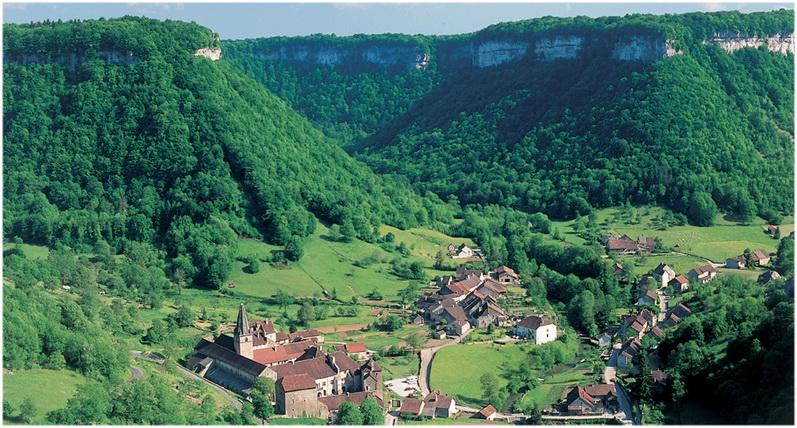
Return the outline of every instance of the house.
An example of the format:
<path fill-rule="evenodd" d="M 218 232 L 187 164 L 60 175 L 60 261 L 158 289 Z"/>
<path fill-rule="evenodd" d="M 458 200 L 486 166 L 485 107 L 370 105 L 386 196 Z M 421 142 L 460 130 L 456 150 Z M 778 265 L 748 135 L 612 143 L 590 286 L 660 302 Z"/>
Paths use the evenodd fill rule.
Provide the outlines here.
<path fill-rule="evenodd" d="M 355 342 L 351 343 L 347 343 L 343 345 L 343 350 L 352 356 L 356 356 L 358 360 L 359 359 L 364 359 L 370 356 L 372 352 L 368 350 L 363 342 Z"/>
<path fill-rule="evenodd" d="M 542 344 L 554 341 L 557 337 L 557 330 L 554 324 L 540 316 L 528 316 L 519 322 L 513 329 L 513 334 L 525 339 L 532 341 L 536 344 Z"/>
<path fill-rule="evenodd" d="M 687 306 L 682 303 L 680 303 L 674 307 L 670 312 L 676 315 L 682 319 L 690 315 L 691 315 L 692 311 Z"/>
<path fill-rule="evenodd" d="M 424 405 L 424 401 L 418 399 L 408 398 L 402 401 L 399 411 L 399 415 L 404 418 L 415 419 L 420 418 Z"/>
<path fill-rule="evenodd" d="M 781 276 L 778 272 L 770 270 L 768 270 L 760 275 L 756 281 L 760 284 L 767 284 L 772 281 L 777 280 L 781 278 Z"/>
<path fill-rule="evenodd" d="M 657 326 L 655 326 L 651 328 L 650 333 L 656 340 L 662 340 L 664 337 L 664 332 Z"/>
<path fill-rule="evenodd" d="M 463 243 L 458 246 L 452 243 L 448 247 L 448 252 L 449 256 L 456 259 L 463 258 L 468 258 L 473 257 L 474 253 L 472 249 Z"/>
<path fill-rule="evenodd" d="M 749 255 L 750 261 L 752 265 L 759 266 L 765 266 L 769 264 L 771 259 L 769 254 L 766 251 L 759 249 L 752 251 Z"/>
<path fill-rule="evenodd" d="M 635 337 L 634 338 L 630 338 L 624 343 L 619 352 L 617 360 L 617 366 L 621 368 L 625 368 L 631 365 L 640 351 L 641 349 L 641 342 L 639 338 Z"/>
<path fill-rule="evenodd" d="M 520 278 L 518 274 L 512 269 L 504 265 L 502 265 L 490 274 L 492 277 L 498 280 L 499 283 L 504 284 L 520 284 Z"/>
<path fill-rule="evenodd" d="M 444 326 L 438 326 L 433 333 L 433 337 L 436 339 L 440 339 L 441 340 L 446 338 L 447 336 L 446 331 Z"/>
<path fill-rule="evenodd" d="M 779 226 L 775 225 L 768 225 L 765 230 L 765 234 L 766 233 L 773 236 L 780 231 L 780 230 Z"/>
<path fill-rule="evenodd" d="M 655 238 L 643 236 L 639 236 L 637 240 L 638 246 L 640 251 L 647 252 L 652 252 L 655 247 Z"/>
<path fill-rule="evenodd" d="M 672 278 L 676 276 L 674 269 L 670 266 L 661 262 L 652 272 L 652 276 L 656 281 L 662 287 L 666 286 Z"/>
<path fill-rule="evenodd" d="M 457 280 L 462 280 L 470 276 L 477 276 L 481 280 L 485 279 L 489 276 L 484 274 L 481 270 L 475 269 L 468 269 L 462 266 L 456 267 L 454 279 Z"/>
<path fill-rule="evenodd" d="M 315 415 L 322 416 L 319 400 L 316 394 L 316 382 L 311 376 L 305 373 L 289 375 L 282 378 L 275 384 L 276 408 L 276 412 L 291 417 L 300 417 L 308 415 Z"/>
<path fill-rule="evenodd" d="M 488 405 L 479 410 L 478 412 L 473 415 L 473 418 L 481 419 L 490 421 L 494 421 L 497 411 L 490 403 Z"/>
<path fill-rule="evenodd" d="M 685 276 L 681 275 L 677 275 L 677 276 L 669 281 L 669 286 L 673 288 L 677 292 L 682 293 L 688 290 L 689 284 L 688 280 Z"/>
<path fill-rule="evenodd" d="M 593 415 L 601 415 L 607 413 L 615 413 L 619 407 L 616 390 L 614 384 L 596 384 L 582 387 L 577 385 L 569 390 L 565 396 L 565 406 L 566 412 L 570 415 L 582 416 Z"/>
<path fill-rule="evenodd" d="M 717 274 L 716 270 L 712 264 L 706 264 L 699 267 L 694 268 L 687 273 L 687 277 L 691 282 L 695 282 L 701 284 L 705 284 L 709 282 L 715 278 Z"/>
<path fill-rule="evenodd" d="M 419 314 L 415 316 L 412 321 L 412 324 L 419 325 L 423 325 L 424 323 L 424 319 L 422 315 L 420 314 Z"/>
<path fill-rule="evenodd" d="M 432 391 L 424 398 L 423 403 L 422 416 L 429 417 L 433 419 L 437 417 L 446 418 L 452 417 L 457 411 L 455 401 L 453 397 L 443 394 L 438 391 Z"/>
<path fill-rule="evenodd" d="M 747 259 L 742 255 L 734 257 L 726 259 L 725 268 L 736 269 L 746 269 L 747 265 Z"/>
<path fill-rule="evenodd" d="M 659 393 L 663 392 L 666 386 L 668 377 L 664 371 L 658 369 L 650 371 L 650 375 L 653 381 L 654 389 Z"/>
<path fill-rule="evenodd" d="M 640 306 L 643 305 L 657 305 L 659 301 L 659 297 L 658 293 L 654 290 L 646 290 L 644 294 L 641 295 L 636 304 Z"/>
<path fill-rule="evenodd" d="M 608 239 L 606 247 L 607 252 L 623 255 L 629 255 L 636 254 L 639 249 L 638 243 L 626 235 L 619 237 L 612 237 Z"/>
<path fill-rule="evenodd" d="M 463 308 L 459 306 L 445 307 L 442 318 L 446 321 L 446 332 L 449 334 L 462 335 L 469 331 L 471 327 Z"/>
<path fill-rule="evenodd" d="M 623 335 L 629 334 L 634 337 L 641 339 L 644 335 L 645 331 L 650 327 L 648 320 L 640 314 L 639 314 L 626 317 L 622 325 L 620 330 L 620 334 Z"/>
<path fill-rule="evenodd" d="M 639 312 L 639 316 L 641 316 L 647 323 L 648 327 L 652 327 L 651 328 L 655 326 L 658 320 L 658 316 L 655 314 L 649 309 L 645 308 Z"/>

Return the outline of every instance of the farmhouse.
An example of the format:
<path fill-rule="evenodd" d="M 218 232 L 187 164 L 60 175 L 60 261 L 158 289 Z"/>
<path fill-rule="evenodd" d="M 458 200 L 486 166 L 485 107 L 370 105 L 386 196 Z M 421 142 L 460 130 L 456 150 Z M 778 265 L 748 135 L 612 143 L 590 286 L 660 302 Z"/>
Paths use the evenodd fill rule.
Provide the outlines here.
<path fill-rule="evenodd" d="M 338 349 L 347 353 L 353 357 L 355 357 L 359 360 L 362 360 L 370 356 L 372 352 L 368 350 L 363 342 L 353 342 L 351 343 L 347 343 L 339 346 Z"/>
<path fill-rule="evenodd" d="M 502 284 L 520 284 L 520 278 L 518 274 L 512 269 L 502 264 L 500 267 L 490 273 L 490 276 L 497 280 Z"/>
<path fill-rule="evenodd" d="M 715 278 L 717 274 L 717 271 L 712 264 L 706 264 L 699 267 L 694 268 L 687 273 L 688 280 L 701 284 L 705 284 L 709 282 Z"/>
<path fill-rule="evenodd" d="M 319 398 L 363 392 L 373 395 L 381 402 L 382 370 L 375 361 L 367 360 L 361 364 L 355 361 L 343 350 L 327 353 L 320 349 L 318 332 L 312 331 L 286 336 L 297 341 L 281 345 L 277 343 L 278 334 L 270 321 L 249 321 L 245 308 L 241 304 L 233 336 L 222 335 L 214 341 L 202 339 L 195 348 L 195 354 L 187 363 L 188 368 L 213 382 L 246 396 L 257 377 L 264 376 L 274 379 L 276 384 L 275 397 L 277 413 L 295 417 L 304 416 L 327 418 L 336 408 L 323 403 Z M 352 351 L 361 349 L 354 343 Z"/>
<path fill-rule="evenodd" d="M 677 292 L 682 293 L 688 290 L 689 284 L 688 280 L 685 276 L 681 275 L 677 275 L 677 276 L 669 281 L 669 286 L 673 288 Z"/>
<path fill-rule="evenodd" d="M 639 305 L 657 305 L 659 301 L 659 297 L 658 293 L 654 290 L 646 290 L 639 298 L 636 304 Z"/>
<path fill-rule="evenodd" d="M 674 269 L 670 266 L 661 262 L 652 272 L 653 278 L 662 286 L 666 286 L 672 278 L 676 276 Z"/>
<path fill-rule="evenodd" d="M 768 225 L 765 230 L 766 233 L 773 236 L 780 231 L 780 230 L 779 226 L 775 225 Z"/>
<path fill-rule="evenodd" d="M 734 257 L 726 259 L 725 268 L 738 269 L 746 269 L 747 265 L 747 259 L 742 255 Z"/>
<path fill-rule="evenodd" d="M 542 344 L 554 341 L 557 337 L 557 330 L 554 324 L 540 316 L 528 316 L 519 322 L 513 329 L 513 334 L 528 340 L 532 341 L 536 344 Z"/>
<path fill-rule="evenodd" d="M 765 250 L 758 249 L 751 252 L 749 256 L 750 259 L 750 263 L 756 266 L 765 266 L 769 264 L 771 259 L 769 254 Z"/>
<path fill-rule="evenodd" d="M 595 384 L 582 387 L 577 385 L 566 392 L 565 404 L 566 412 L 571 415 L 600 415 L 606 413 L 615 413 L 619 407 L 616 394 L 615 385 L 611 384 Z"/>
<path fill-rule="evenodd" d="M 468 258 L 473 257 L 474 253 L 473 249 L 472 249 L 463 243 L 458 246 L 452 243 L 448 247 L 448 252 L 449 256 L 455 259 L 464 258 Z"/>
<path fill-rule="evenodd" d="M 473 417 L 478 419 L 482 419 L 490 421 L 494 421 L 497 411 L 490 403 L 477 412 Z"/>
<path fill-rule="evenodd" d="M 401 405 L 399 411 L 400 416 L 407 418 L 414 419 L 422 418 L 431 419 L 438 417 L 447 418 L 452 416 L 457 412 L 455 400 L 450 396 L 443 394 L 438 391 L 432 391 L 422 400 L 410 398 L 404 400 Z"/>
<path fill-rule="evenodd" d="M 621 368 L 625 368 L 631 365 L 636 358 L 641 349 L 641 342 L 639 338 L 634 337 L 627 340 L 623 345 L 618 355 L 617 362 L 617 366 Z"/>

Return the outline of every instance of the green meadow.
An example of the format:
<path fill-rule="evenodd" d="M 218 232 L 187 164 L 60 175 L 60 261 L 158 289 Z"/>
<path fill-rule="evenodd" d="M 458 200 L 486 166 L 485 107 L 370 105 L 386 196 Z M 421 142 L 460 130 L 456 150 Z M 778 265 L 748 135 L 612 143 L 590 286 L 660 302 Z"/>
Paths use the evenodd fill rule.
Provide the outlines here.
<path fill-rule="evenodd" d="M 609 208 L 597 211 L 597 221 L 606 231 L 620 235 L 625 234 L 633 238 L 640 236 L 659 236 L 665 245 L 677 251 L 709 259 L 715 262 L 724 262 L 726 258 L 741 254 L 745 248 L 754 249 L 760 248 L 772 253 L 777 249 L 778 241 L 763 233 L 767 223 L 762 219 L 757 217 L 749 224 L 742 225 L 725 219 L 722 215 L 718 215 L 713 226 L 703 227 L 689 225 L 669 227 L 665 230 L 659 230 L 656 219 L 662 217 L 665 211 L 661 207 L 644 206 L 634 208 L 639 215 L 639 224 L 633 224 L 622 216 L 621 208 Z M 577 245 L 585 243 L 583 239 L 577 236 L 573 230 L 574 220 L 562 222 L 553 222 L 563 235 L 565 242 Z M 780 227 L 782 236 L 786 236 L 794 230 L 794 218 L 790 216 L 785 217 Z"/>
<path fill-rule="evenodd" d="M 430 384 L 430 388 L 438 390 L 453 395 L 457 401 L 470 406 L 481 406 L 485 404 L 482 398 L 482 388 L 479 380 L 482 375 L 489 372 L 495 373 L 504 384 L 504 379 L 500 376 L 502 366 L 515 364 L 528 357 L 527 352 L 531 349 L 531 345 L 511 343 L 503 345 L 488 343 L 461 344 L 445 347 L 438 351 L 433 358 Z"/>
<path fill-rule="evenodd" d="M 30 398 L 36 410 L 32 418 L 32 424 L 47 424 L 46 414 L 51 411 L 65 407 L 69 398 L 73 395 L 78 385 L 87 381 L 85 377 L 73 371 L 66 370 L 31 369 L 17 372 L 5 372 L 3 376 L 3 399 L 18 408 L 25 398 Z M 15 423 L 14 419 L 9 421 L 4 414 L 4 423 Z"/>

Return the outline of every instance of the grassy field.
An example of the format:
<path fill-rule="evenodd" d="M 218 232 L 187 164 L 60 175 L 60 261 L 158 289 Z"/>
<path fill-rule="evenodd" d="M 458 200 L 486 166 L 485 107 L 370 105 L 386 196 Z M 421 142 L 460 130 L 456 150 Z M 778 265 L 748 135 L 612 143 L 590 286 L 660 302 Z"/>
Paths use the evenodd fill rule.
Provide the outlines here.
<path fill-rule="evenodd" d="M 431 388 L 453 395 L 457 401 L 467 405 L 480 406 L 485 404 L 481 398 L 482 391 L 479 379 L 484 373 L 493 372 L 500 376 L 502 365 L 516 363 L 526 358 L 531 345 L 520 345 L 511 343 L 506 345 L 484 344 L 463 344 L 451 346 L 442 349 L 435 355 L 432 366 L 431 379 Z"/>
<path fill-rule="evenodd" d="M 255 274 L 244 273 L 245 264 L 239 261 L 235 262 L 230 280 L 235 283 L 234 293 L 246 297 L 262 298 L 272 296 L 280 289 L 296 296 L 320 296 L 323 290 L 335 290 L 340 298 L 347 299 L 354 295 L 365 297 L 375 289 L 379 289 L 386 299 L 395 299 L 399 291 L 410 283 L 390 273 L 390 262 L 401 254 L 386 251 L 377 245 L 358 240 L 350 242 L 340 242 L 330 238 L 330 230 L 320 223 L 315 233 L 306 239 L 303 259 L 287 268 L 276 268 L 267 263 L 261 263 L 259 272 Z M 383 225 L 382 233 L 393 232 L 397 237 L 397 242 L 406 242 L 412 253 L 408 260 L 421 260 L 427 268 L 429 277 L 445 273 L 431 269 L 440 242 L 471 242 L 460 238 L 452 238 L 435 231 L 424 229 L 412 229 L 405 231 Z M 259 258 L 265 258 L 278 247 L 253 240 L 239 240 L 239 251 L 240 255 L 253 255 Z M 360 267 L 355 264 L 369 258 L 376 261 L 365 267 Z"/>
<path fill-rule="evenodd" d="M 385 381 L 393 379 L 401 378 L 417 374 L 419 367 L 419 357 L 415 352 L 409 355 L 398 357 L 385 357 L 379 360 L 378 362 L 384 370 L 383 377 Z"/>
<path fill-rule="evenodd" d="M 411 249 L 413 254 L 424 259 L 428 262 L 432 263 L 438 251 L 447 252 L 448 245 L 451 243 L 458 245 L 463 243 L 473 248 L 475 245 L 471 239 L 467 238 L 459 238 L 451 237 L 440 232 L 428 229 L 418 228 L 413 228 L 406 230 L 401 230 L 391 226 L 384 225 L 380 227 L 380 234 L 384 235 L 389 232 L 395 235 L 397 243 L 404 242 Z M 456 263 L 464 263 L 464 261 L 453 259 L 447 259 L 447 262 Z"/>
<path fill-rule="evenodd" d="M 507 424 L 505 420 L 501 420 L 487 421 L 482 419 L 478 419 L 467 416 L 456 416 L 453 418 L 439 418 L 424 420 L 415 420 L 411 421 L 407 420 L 399 420 L 399 425 L 502 425 Z"/>
<path fill-rule="evenodd" d="M 534 402 L 540 410 L 549 407 L 560 399 L 565 389 L 574 385 L 587 385 L 595 382 L 594 376 L 584 373 L 584 368 L 577 367 L 574 369 L 569 369 L 559 373 L 546 377 L 544 382 L 535 388 L 527 392 L 519 399 L 518 404 L 522 406 L 529 406 Z"/>
<path fill-rule="evenodd" d="M 648 273 L 661 263 L 665 263 L 673 267 L 676 273 L 685 275 L 690 270 L 695 267 L 705 264 L 705 260 L 701 258 L 692 256 L 675 254 L 668 254 L 666 255 L 652 255 L 644 257 L 641 264 L 637 264 L 635 258 L 626 259 L 633 265 L 634 274 L 642 275 Z"/>
<path fill-rule="evenodd" d="M 36 245 L 22 244 L 21 248 L 27 257 L 31 259 L 45 259 L 49 256 L 49 251 L 48 247 Z M 12 243 L 5 243 L 3 246 L 4 251 L 13 248 L 17 248 L 17 245 Z"/>
<path fill-rule="evenodd" d="M 32 420 L 33 424 L 46 424 L 46 413 L 65 407 L 68 399 L 72 397 L 78 385 L 83 383 L 87 380 L 81 375 L 73 371 L 65 370 L 32 369 L 10 373 L 5 373 L 3 377 L 3 400 L 8 402 L 18 407 L 23 400 L 29 397 L 35 406 L 36 412 Z"/>
<path fill-rule="evenodd" d="M 626 234 L 634 238 L 641 235 L 660 237 L 666 246 L 677 247 L 678 251 L 704 257 L 717 262 L 723 262 L 726 258 L 738 255 L 746 248 L 754 249 L 760 248 L 773 253 L 777 249 L 778 242 L 762 232 L 767 222 L 757 217 L 750 225 L 741 225 L 727 220 L 718 214 L 713 227 L 700 227 L 688 225 L 670 227 L 666 230 L 658 230 L 654 219 L 663 215 L 664 209 L 657 207 L 636 207 L 640 220 L 639 224 L 630 224 L 621 218 L 619 207 L 604 209 L 597 212 L 598 223 L 607 228 L 607 230 L 620 235 Z M 584 240 L 573 233 L 573 220 L 565 222 L 553 222 L 563 234 L 565 241 L 574 244 L 583 244 Z M 781 228 L 781 236 L 786 236 L 794 230 L 794 218 L 790 216 L 784 218 Z"/>

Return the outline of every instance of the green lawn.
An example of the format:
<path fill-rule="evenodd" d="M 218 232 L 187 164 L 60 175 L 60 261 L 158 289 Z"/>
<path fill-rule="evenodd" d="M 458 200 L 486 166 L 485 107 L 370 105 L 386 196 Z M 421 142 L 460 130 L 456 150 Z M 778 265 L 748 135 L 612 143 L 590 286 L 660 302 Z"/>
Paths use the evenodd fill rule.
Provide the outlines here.
<path fill-rule="evenodd" d="M 500 375 L 502 364 L 514 364 L 528 357 L 527 352 L 533 345 L 511 343 L 506 345 L 484 344 L 460 344 L 443 348 L 435 355 L 432 366 L 431 379 L 431 388 L 453 395 L 457 401 L 467 405 L 480 406 L 485 404 L 481 398 L 482 391 L 479 379 L 484 373 L 493 372 L 504 382 Z"/>
<path fill-rule="evenodd" d="M 557 402 L 561 397 L 565 389 L 576 384 L 581 385 L 587 385 L 595 382 L 594 376 L 590 374 L 584 374 L 580 372 L 580 368 L 570 369 L 546 377 L 544 382 L 535 388 L 527 392 L 519 399 L 518 404 L 522 406 L 529 406 L 534 402 L 540 410 L 549 407 Z"/>
<path fill-rule="evenodd" d="M 685 275 L 692 268 L 706 264 L 705 260 L 698 257 L 675 254 L 669 254 L 665 255 L 655 255 L 645 256 L 641 264 L 636 264 L 637 259 L 633 257 L 621 258 L 621 260 L 629 262 L 633 267 L 634 273 L 641 275 L 649 273 L 661 263 L 666 263 L 673 267 L 677 274 Z"/>
<path fill-rule="evenodd" d="M 412 375 L 417 375 L 419 370 L 419 360 L 417 352 L 409 355 L 398 357 L 385 357 L 379 360 L 378 362 L 385 372 L 383 374 L 384 380 L 388 380 L 405 377 Z"/>
<path fill-rule="evenodd" d="M 414 255 L 424 258 L 429 262 L 433 262 L 438 251 L 442 251 L 446 254 L 449 243 L 454 243 L 458 245 L 464 243 L 471 247 L 475 246 L 472 240 L 468 238 L 451 237 L 440 232 L 428 229 L 420 228 L 413 228 L 406 230 L 401 230 L 391 226 L 384 225 L 380 227 L 380 234 L 393 233 L 396 237 L 396 243 L 403 242 L 412 249 Z M 457 259 L 445 258 L 448 263 L 465 263 Z"/>
<path fill-rule="evenodd" d="M 72 397 L 78 385 L 86 381 L 85 377 L 73 371 L 65 370 L 33 369 L 3 374 L 3 400 L 8 402 L 18 407 L 25 397 L 29 397 L 37 410 L 32 420 L 33 424 L 47 424 L 46 413 L 65 407 L 68 399 Z"/>

